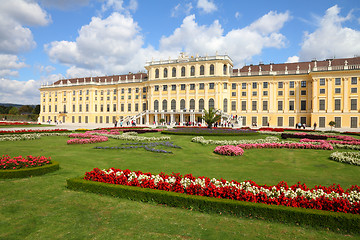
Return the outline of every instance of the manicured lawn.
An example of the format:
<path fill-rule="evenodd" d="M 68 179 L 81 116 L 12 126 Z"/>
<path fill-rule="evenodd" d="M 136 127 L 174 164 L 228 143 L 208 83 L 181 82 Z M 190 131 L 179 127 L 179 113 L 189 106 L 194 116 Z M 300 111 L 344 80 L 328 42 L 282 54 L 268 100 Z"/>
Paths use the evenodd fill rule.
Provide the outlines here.
<path fill-rule="evenodd" d="M 0 125 L 0 129 L 3 128 L 23 128 L 38 127 L 46 127 L 53 126 L 55 125 L 39 124 L 30 124 L 26 125 Z"/>
<path fill-rule="evenodd" d="M 339 184 L 344 188 L 360 183 L 360 167 L 332 161 L 328 158 L 332 151 L 318 150 L 278 149 L 261 149 L 245 150 L 244 156 L 232 157 L 220 156 L 212 152 L 216 146 L 189 142 L 193 136 L 171 136 L 172 141 L 183 149 L 165 148 L 175 153 L 171 154 L 152 153 L 144 149 L 114 150 L 93 149 L 94 146 L 117 146 L 125 141 L 111 139 L 107 142 L 87 145 L 66 145 L 67 137 L 43 137 L 39 140 L 11 142 L 0 142 L 1 154 L 7 154 L 11 156 L 26 155 L 38 155 L 51 156 L 53 160 L 60 162 L 60 170 L 43 176 L 21 179 L 0 180 L 0 239 L 138 239 L 142 238 L 157 239 L 241 239 L 246 238 L 255 239 L 354 239 L 360 236 L 342 234 L 322 229 L 316 229 L 247 218 L 243 218 L 226 215 L 209 214 L 159 205 L 132 201 L 87 193 L 66 190 L 66 179 L 83 175 L 95 167 L 104 168 L 112 167 L 156 173 L 165 172 L 165 173 L 178 172 L 182 174 L 191 173 L 195 176 L 204 176 L 242 181 L 251 179 L 260 184 L 274 184 L 285 180 L 289 185 L 301 181 L 309 186 Z M 205 137 L 205 139 L 239 139 L 239 137 Z M 140 136 L 170 136 L 156 133 L 148 133 Z M 259 137 L 243 137 L 250 140 Z"/>

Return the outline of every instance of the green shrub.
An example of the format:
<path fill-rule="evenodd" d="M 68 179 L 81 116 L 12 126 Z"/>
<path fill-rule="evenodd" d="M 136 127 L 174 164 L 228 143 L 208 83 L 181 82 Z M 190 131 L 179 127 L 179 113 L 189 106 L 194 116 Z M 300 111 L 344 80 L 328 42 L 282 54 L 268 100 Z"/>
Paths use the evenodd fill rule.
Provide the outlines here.
<path fill-rule="evenodd" d="M 67 180 L 67 187 L 70 189 L 102 194 L 144 202 L 154 202 L 160 204 L 164 204 L 168 206 L 186 208 L 206 212 L 224 213 L 244 217 L 251 217 L 284 223 L 301 225 L 305 225 L 317 228 L 327 228 L 333 231 L 342 231 L 360 234 L 360 216 L 352 214 L 340 213 L 309 209 L 297 208 L 248 202 L 238 201 L 226 199 L 221 199 L 190 195 L 172 192 L 128 186 L 103 183 L 92 181 L 88 181 L 81 178 L 73 178 Z"/>
<path fill-rule="evenodd" d="M 59 163 L 55 161 L 52 161 L 52 164 L 48 164 L 40 167 L 29 168 L 25 168 L 16 170 L 0 170 L 0 179 L 19 178 L 24 178 L 32 176 L 37 176 L 52 172 L 53 172 L 59 169 Z"/>

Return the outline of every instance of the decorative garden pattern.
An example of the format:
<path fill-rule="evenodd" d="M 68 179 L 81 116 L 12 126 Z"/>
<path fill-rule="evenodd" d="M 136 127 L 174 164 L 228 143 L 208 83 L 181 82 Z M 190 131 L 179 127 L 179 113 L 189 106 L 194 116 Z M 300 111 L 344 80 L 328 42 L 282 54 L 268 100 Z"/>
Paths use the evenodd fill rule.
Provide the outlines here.
<path fill-rule="evenodd" d="M 335 161 L 342 162 L 354 165 L 356 165 L 360 166 L 360 152 L 335 152 L 330 155 L 330 159 L 331 159 Z"/>
<path fill-rule="evenodd" d="M 43 156 L 32 156 L 30 155 L 26 157 L 19 156 L 17 157 L 10 157 L 7 155 L 3 155 L 0 159 L 0 170 L 11 170 L 27 168 L 31 168 L 36 167 L 43 166 L 47 164 L 51 164 L 51 159 L 49 156 L 48 158 Z"/>
<path fill-rule="evenodd" d="M 171 151 L 167 151 L 163 149 L 159 149 L 155 147 L 162 146 L 173 148 L 180 148 L 182 147 L 173 144 L 173 142 L 164 141 L 162 142 L 149 142 L 127 143 L 121 144 L 124 146 L 116 147 L 104 147 L 98 146 L 93 148 L 96 149 L 130 149 L 143 148 L 148 151 L 160 153 L 172 153 Z"/>

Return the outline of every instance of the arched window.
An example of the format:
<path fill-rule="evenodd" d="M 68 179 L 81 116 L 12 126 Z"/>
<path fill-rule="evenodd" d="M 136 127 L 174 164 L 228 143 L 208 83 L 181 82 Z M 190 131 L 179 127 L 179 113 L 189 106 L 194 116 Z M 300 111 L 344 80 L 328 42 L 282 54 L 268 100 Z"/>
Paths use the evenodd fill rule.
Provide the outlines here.
<path fill-rule="evenodd" d="M 163 77 L 166 78 L 167 78 L 168 74 L 168 70 L 166 67 L 163 72 Z"/>
<path fill-rule="evenodd" d="M 158 112 L 159 108 L 159 104 L 158 100 L 155 100 L 154 103 L 154 110 L 157 110 Z"/>
<path fill-rule="evenodd" d="M 204 75 L 204 65 L 201 65 L 200 68 L 200 75 Z"/>
<path fill-rule="evenodd" d="M 172 69 L 172 77 L 176 77 L 176 68 L 174 66 Z"/>
<path fill-rule="evenodd" d="M 214 75 L 214 66 L 212 63 L 210 66 L 210 75 Z"/>
<path fill-rule="evenodd" d="M 227 112 L 228 108 L 228 100 L 225 98 L 223 101 L 223 111 L 226 112 Z"/>
<path fill-rule="evenodd" d="M 159 69 L 156 69 L 155 72 L 155 78 L 159 78 Z"/>
<path fill-rule="evenodd" d="M 191 70 L 190 74 L 191 76 L 195 76 L 195 67 L 193 66 L 191 66 Z"/>
<path fill-rule="evenodd" d="M 190 101 L 190 110 L 195 110 L 195 101 L 196 100 L 192 99 Z"/>
<path fill-rule="evenodd" d="M 167 100 L 163 100 L 162 103 L 162 111 L 163 109 L 166 113 L 167 109 Z"/>
<path fill-rule="evenodd" d="M 171 101 L 171 110 L 176 110 L 176 100 L 174 99 L 172 100 Z"/>
<path fill-rule="evenodd" d="M 180 101 L 180 109 L 183 110 L 185 109 L 185 101 L 186 100 L 182 99 Z"/>
<path fill-rule="evenodd" d="M 227 73 L 227 66 L 228 65 L 224 64 L 223 69 L 223 74 L 226 75 Z"/>
<path fill-rule="evenodd" d="M 182 67 L 181 70 L 181 76 L 184 77 L 185 75 L 185 67 Z"/>
<path fill-rule="evenodd" d="M 199 109 L 200 111 L 204 109 L 204 99 L 200 99 L 199 102 Z"/>
<path fill-rule="evenodd" d="M 208 104 L 209 102 L 209 109 L 208 110 L 212 108 L 214 109 L 214 104 L 215 106 L 214 101 L 214 99 L 210 98 Z"/>

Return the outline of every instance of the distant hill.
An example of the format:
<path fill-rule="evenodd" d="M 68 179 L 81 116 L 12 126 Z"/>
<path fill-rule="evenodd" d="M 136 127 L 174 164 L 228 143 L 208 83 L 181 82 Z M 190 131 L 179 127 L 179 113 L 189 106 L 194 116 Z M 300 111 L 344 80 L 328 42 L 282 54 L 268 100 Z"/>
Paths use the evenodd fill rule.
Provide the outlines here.
<path fill-rule="evenodd" d="M 28 104 L 18 104 L 4 103 L 0 103 L 0 106 L 9 107 L 20 107 Z M 34 108 L 36 105 L 28 105 Z"/>

